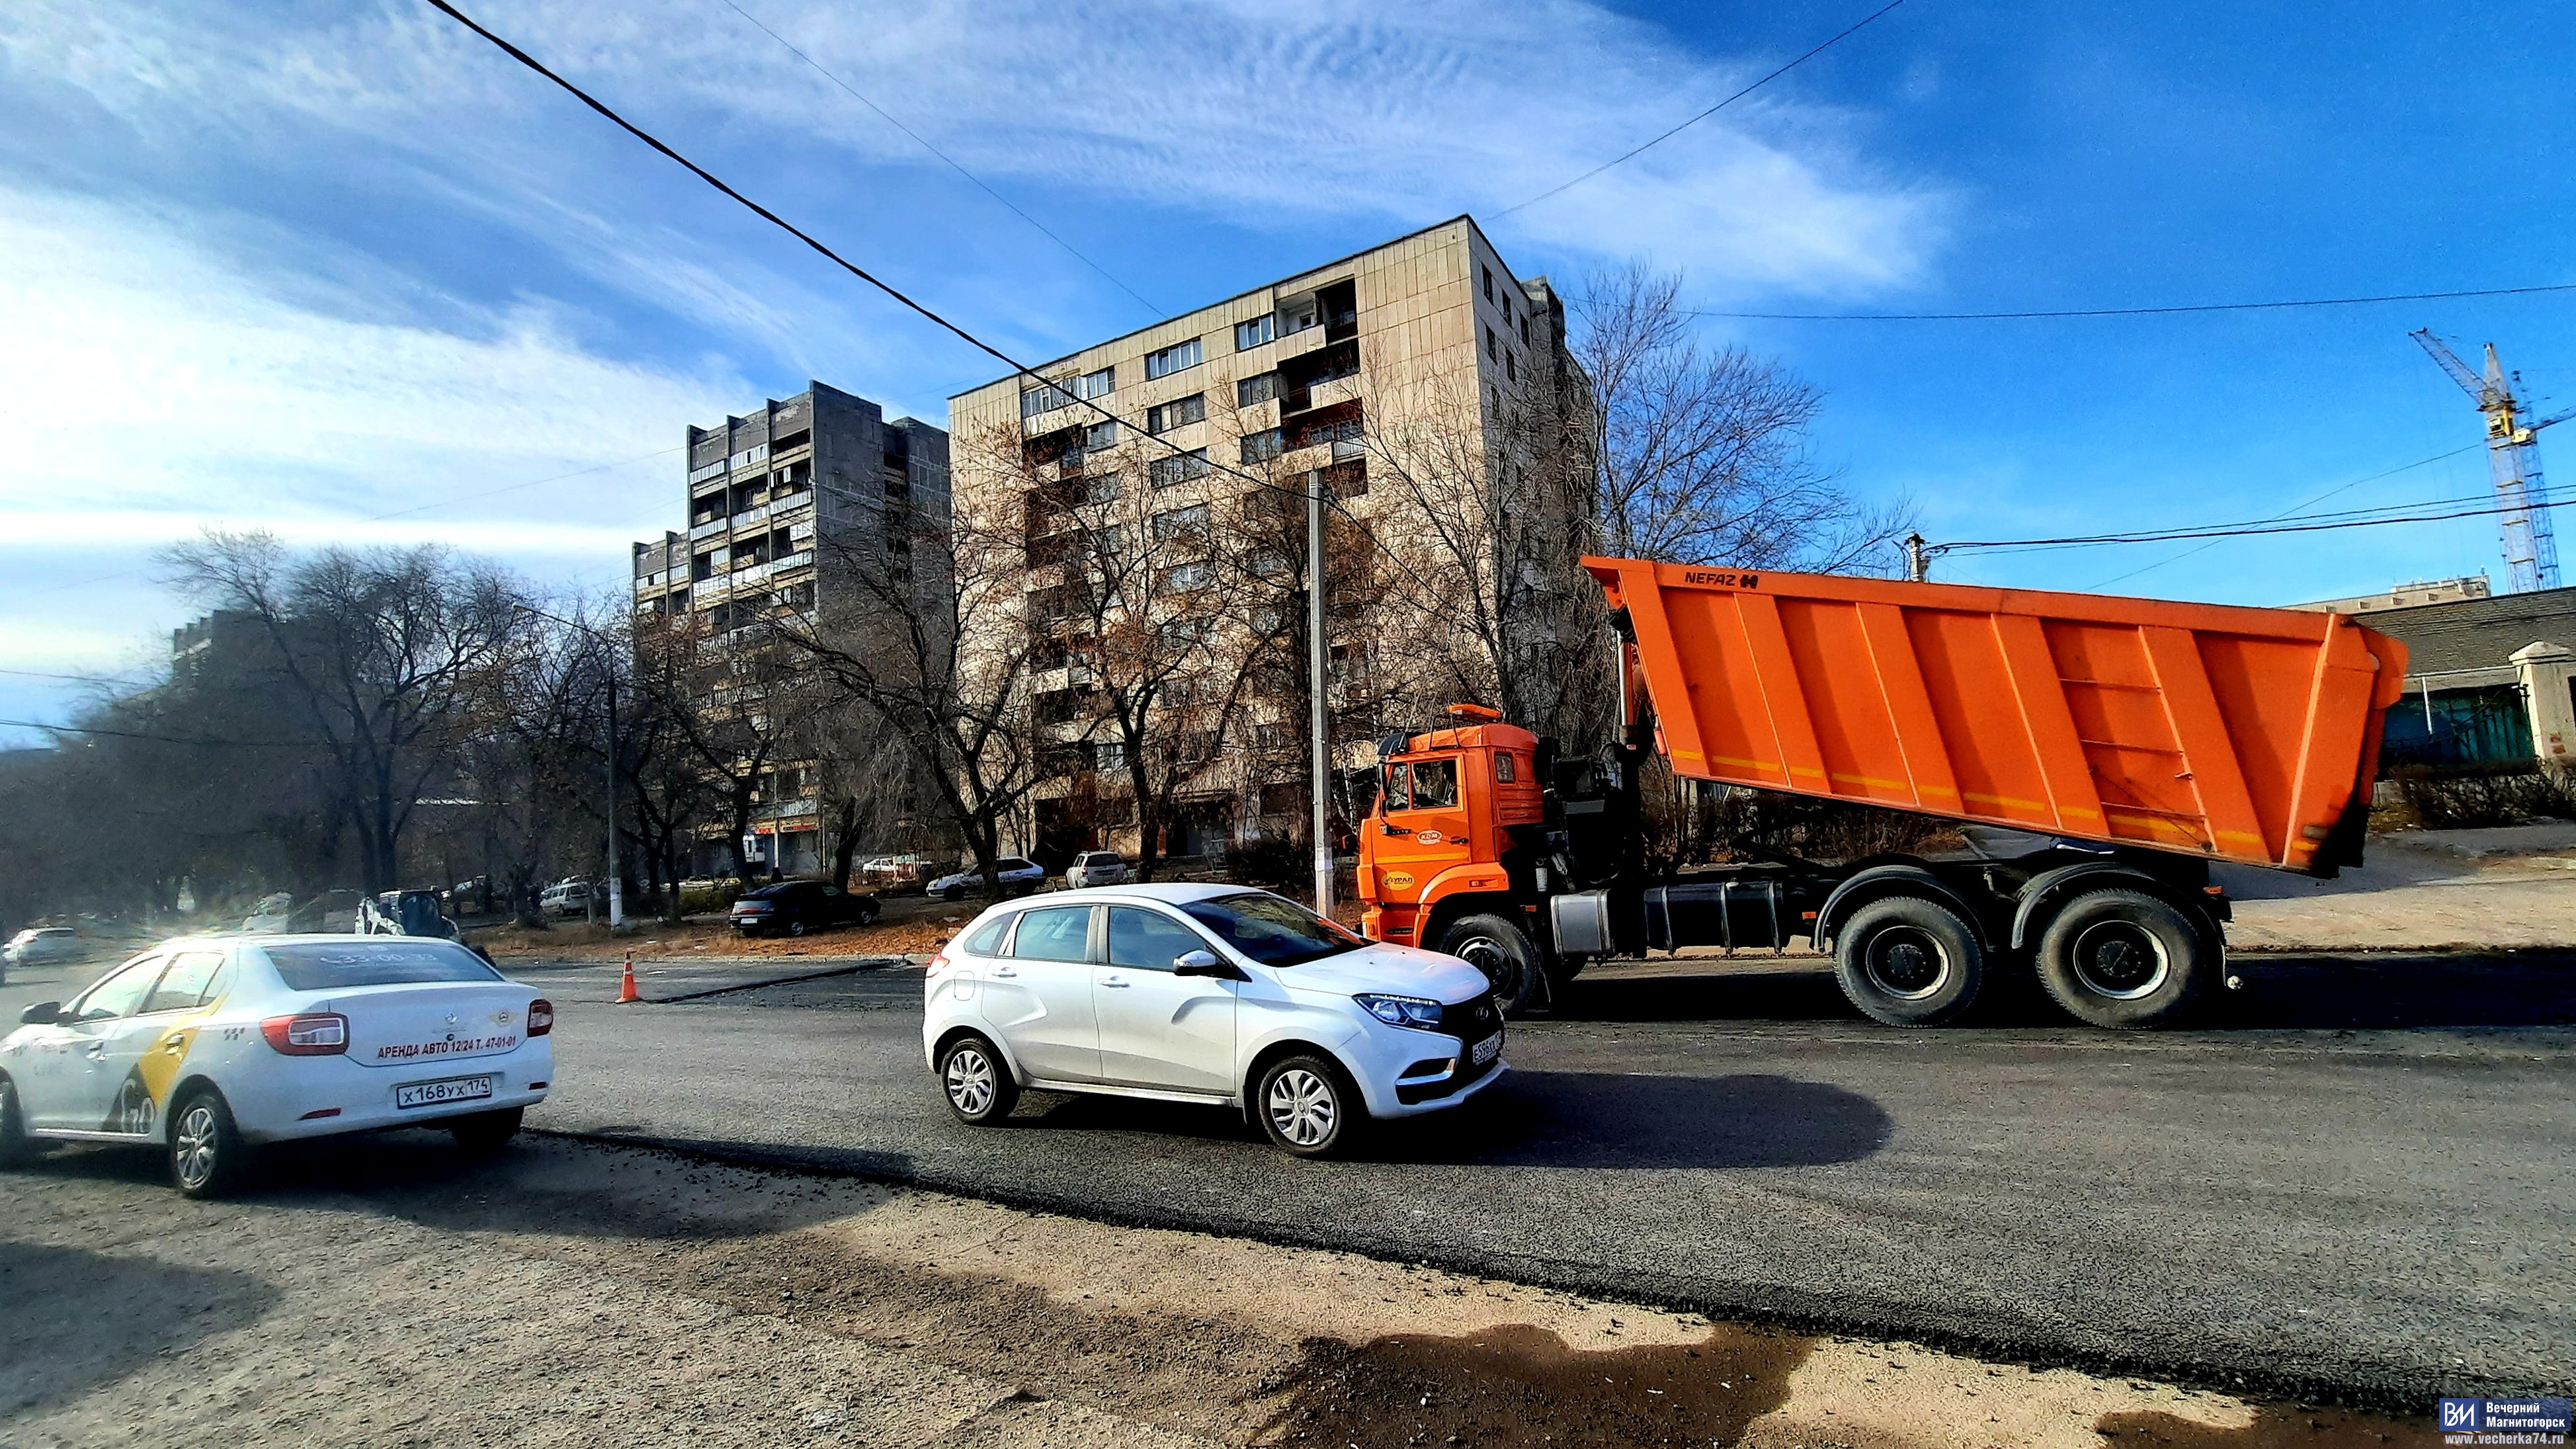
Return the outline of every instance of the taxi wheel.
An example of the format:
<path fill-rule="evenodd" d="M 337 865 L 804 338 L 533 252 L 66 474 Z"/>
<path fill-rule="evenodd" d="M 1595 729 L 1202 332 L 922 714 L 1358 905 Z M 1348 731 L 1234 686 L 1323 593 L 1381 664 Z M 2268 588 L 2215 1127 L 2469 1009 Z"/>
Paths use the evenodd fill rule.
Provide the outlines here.
<path fill-rule="evenodd" d="M 0 1168 L 16 1167 L 32 1159 L 36 1155 L 38 1143 L 27 1134 L 14 1083 L 6 1075 L 0 1075 Z"/>
<path fill-rule="evenodd" d="M 219 1198 L 237 1189 L 247 1174 L 251 1149 L 238 1132 L 228 1107 L 221 1095 L 211 1087 L 197 1089 L 181 1100 L 169 1120 L 169 1157 L 173 1184 L 182 1195 L 197 1199 Z"/>
<path fill-rule="evenodd" d="M 514 1107 L 478 1113 L 454 1119 L 448 1125 L 448 1129 L 460 1149 L 470 1153 L 481 1154 L 495 1152 L 505 1146 L 522 1128 L 523 1109 Z"/>
<path fill-rule="evenodd" d="M 1016 1105 L 1019 1090 L 1007 1062 L 986 1038 L 969 1032 L 948 1043 L 940 1055 L 938 1070 L 944 1096 L 957 1118 L 970 1125 L 988 1125 L 1007 1117 Z"/>

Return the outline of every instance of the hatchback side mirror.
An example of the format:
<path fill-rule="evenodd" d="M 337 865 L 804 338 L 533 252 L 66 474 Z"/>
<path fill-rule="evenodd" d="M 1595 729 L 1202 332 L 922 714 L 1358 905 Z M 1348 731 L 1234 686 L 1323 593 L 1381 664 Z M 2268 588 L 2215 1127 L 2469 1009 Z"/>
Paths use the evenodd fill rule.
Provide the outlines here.
<path fill-rule="evenodd" d="M 1223 961 L 1213 953 L 1203 949 L 1187 952 L 1175 958 L 1172 967 L 1175 976 L 1198 976 L 1239 980 L 1247 979 L 1239 969 Z"/>
<path fill-rule="evenodd" d="M 61 1018 L 61 1002 L 41 1002 L 29 1006 L 20 1014 L 20 1023 L 30 1025 L 56 1024 Z"/>

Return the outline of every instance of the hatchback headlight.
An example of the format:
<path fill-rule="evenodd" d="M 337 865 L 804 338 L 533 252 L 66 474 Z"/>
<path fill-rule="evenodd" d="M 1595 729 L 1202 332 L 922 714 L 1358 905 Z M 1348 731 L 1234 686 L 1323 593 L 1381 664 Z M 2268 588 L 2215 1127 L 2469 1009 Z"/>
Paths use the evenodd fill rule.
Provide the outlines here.
<path fill-rule="evenodd" d="M 1439 1030 L 1442 1005 L 1434 1000 L 1404 996 L 1371 993 L 1355 995 L 1354 1000 L 1372 1015 L 1389 1025 L 1424 1030 Z"/>

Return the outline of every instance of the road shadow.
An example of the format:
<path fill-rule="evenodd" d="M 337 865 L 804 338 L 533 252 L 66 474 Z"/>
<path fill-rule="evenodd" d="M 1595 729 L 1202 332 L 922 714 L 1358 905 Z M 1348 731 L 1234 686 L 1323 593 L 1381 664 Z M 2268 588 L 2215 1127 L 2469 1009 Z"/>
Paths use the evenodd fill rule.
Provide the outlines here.
<path fill-rule="evenodd" d="M 210 1336 L 250 1324 L 270 1312 L 281 1296 L 276 1288 L 249 1274 L 0 1239 L 0 1419 L 66 1402 Z"/>
<path fill-rule="evenodd" d="M 1858 1160 L 1879 1150 L 1892 1134 L 1892 1119 L 1871 1100 L 1841 1087 L 1768 1075 L 1701 1077 L 1516 1070 L 1470 1101 L 1446 1112 L 1373 1124 L 1351 1153 L 1358 1160 L 1467 1166 L 1726 1170 L 1773 1168 Z M 1026 1132 L 1114 1132 L 1267 1146 L 1264 1137 L 1234 1110 L 1104 1096 L 1031 1096 L 1005 1125 Z"/>
<path fill-rule="evenodd" d="M 238 1199 L 280 1208 L 346 1209 L 355 1203 L 422 1226 L 451 1231 L 500 1230 L 628 1240 L 706 1240 L 784 1232 L 851 1215 L 873 1205 L 827 1177 L 801 1178 L 706 1160 L 713 1156 L 897 1179 L 911 1176 L 910 1158 L 897 1154 L 753 1147 L 742 1143 L 666 1139 L 589 1147 L 526 1134 L 496 1152 L 470 1152 L 436 1129 L 407 1129 L 271 1145 L 259 1151 Z M 21 1171 L 167 1189 L 167 1155 L 159 1148 L 80 1144 L 53 1149 Z"/>
<path fill-rule="evenodd" d="M 2360 1029 L 2385 1030 L 2576 1025 L 2576 951 L 2479 953 L 2289 953 L 2234 956 L 2228 970 L 2244 984 L 2239 990 L 2212 989 L 2188 1027 L 2203 1030 Z M 1549 1020 L 1598 1022 L 1868 1022 L 1841 994 L 1829 961 L 1757 966 L 1715 961 L 1701 974 L 1573 981 L 1564 988 Z M 2029 968 L 1990 969 L 1975 1010 L 1959 1028 L 2082 1028 L 2047 997 Z"/>
<path fill-rule="evenodd" d="M 1873 1100 L 1842 1087 L 1774 1075 L 1750 1074 L 1710 1077 L 1517 1070 L 1452 1113 L 1382 1124 L 1365 1156 L 1444 1165 L 1617 1169 L 1752 1170 L 1856 1161 L 1876 1153 L 1892 1136 L 1893 1120 Z"/>

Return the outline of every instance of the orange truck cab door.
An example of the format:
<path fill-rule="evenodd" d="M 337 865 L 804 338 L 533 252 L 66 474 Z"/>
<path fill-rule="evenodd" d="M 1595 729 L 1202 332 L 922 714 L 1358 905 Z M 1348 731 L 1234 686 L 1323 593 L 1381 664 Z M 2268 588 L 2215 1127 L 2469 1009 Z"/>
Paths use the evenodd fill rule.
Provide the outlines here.
<path fill-rule="evenodd" d="M 1416 912 L 1424 891 L 1441 872 L 1471 860 L 1472 837 L 1462 774 L 1462 752 L 1442 751 L 1388 762 L 1381 812 L 1369 822 L 1371 855 L 1376 871 L 1388 936 L 1412 944 Z"/>

